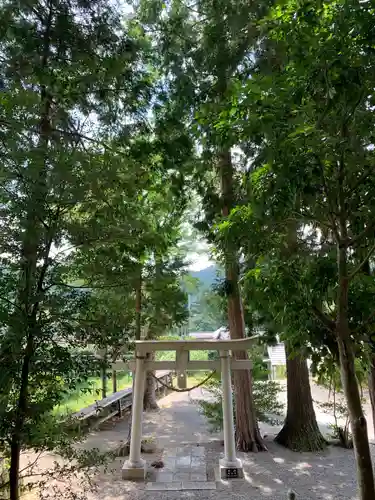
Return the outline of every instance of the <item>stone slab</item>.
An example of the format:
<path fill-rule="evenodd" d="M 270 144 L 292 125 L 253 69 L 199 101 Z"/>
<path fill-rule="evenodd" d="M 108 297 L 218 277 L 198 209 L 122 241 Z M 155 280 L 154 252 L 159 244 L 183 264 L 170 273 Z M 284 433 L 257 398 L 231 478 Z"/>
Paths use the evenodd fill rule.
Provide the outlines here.
<path fill-rule="evenodd" d="M 207 481 L 207 474 L 205 473 L 191 473 L 190 476 L 191 481 Z"/>
<path fill-rule="evenodd" d="M 151 482 L 146 484 L 146 491 L 173 491 L 196 490 L 216 490 L 216 482 L 211 482 L 185 481 L 181 482 L 175 481 L 176 482 L 168 483 L 159 482 L 151 483 Z"/>
<path fill-rule="evenodd" d="M 158 471 L 156 475 L 156 482 L 173 482 L 174 478 L 174 473 L 171 472 L 167 472 L 163 470 L 164 471 Z"/>
<path fill-rule="evenodd" d="M 191 459 L 191 463 L 192 467 L 204 467 L 205 465 L 205 461 L 204 457 L 198 456 L 192 456 Z"/>
<path fill-rule="evenodd" d="M 207 482 L 189 481 L 186 481 L 182 482 L 182 490 L 216 490 L 216 484 L 215 482 L 211 482 L 205 481 Z"/>
<path fill-rule="evenodd" d="M 190 467 L 190 472 L 193 473 L 206 473 L 206 467 L 205 465 L 200 467 L 194 466 L 195 467 Z"/>
<path fill-rule="evenodd" d="M 197 457 L 204 457 L 205 455 L 205 448 L 201 446 L 194 446 L 191 451 L 191 455 Z"/>
<path fill-rule="evenodd" d="M 197 489 L 211 489 L 212 485 L 207 486 L 207 470 L 205 458 L 205 447 L 195 446 L 188 445 L 165 450 L 162 460 L 165 466 L 161 469 L 156 471 L 153 475 L 148 477 L 147 490 L 160 491 L 165 491 L 171 488 L 174 491 L 184 489 L 194 490 Z"/>
<path fill-rule="evenodd" d="M 177 458 L 176 462 L 176 466 L 177 468 L 184 467 L 190 467 L 191 465 L 191 456 L 189 455 L 184 455 L 186 456 L 181 456 Z"/>
<path fill-rule="evenodd" d="M 151 482 L 146 484 L 146 490 L 151 491 L 180 491 L 182 488 L 182 482 L 178 482 L 166 483 L 159 482 L 151 483 Z"/>

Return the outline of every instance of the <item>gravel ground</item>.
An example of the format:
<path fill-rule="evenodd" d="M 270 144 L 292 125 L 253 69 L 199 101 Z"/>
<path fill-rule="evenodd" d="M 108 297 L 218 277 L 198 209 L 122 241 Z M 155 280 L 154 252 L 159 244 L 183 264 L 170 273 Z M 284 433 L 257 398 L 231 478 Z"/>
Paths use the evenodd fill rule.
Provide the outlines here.
<path fill-rule="evenodd" d="M 181 499 L 206 500 L 259 500 L 263 499 L 286 500 L 288 489 L 292 488 L 297 493 L 297 500 L 353 500 L 357 499 L 354 455 L 352 450 L 331 447 L 324 452 L 318 454 L 306 453 L 294 453 L 273 443 L 273 438 L 280 428 L 261 424 L 261 432 L 268 435 L 265 440 L 269 451 L 256 454 L 239 454 L 244 466 L 244 480 L 233 480 L 229 482 L 219 482 L 216 491 L 168 491 L 164 492 L 146 491 L 142 483 L 126 482 L 121 479 L 121 469 L 124 459 L 119 457 L 106 471 L 102 471 L 92 478 L 97 489 L 86 494 L 89 500 L 176 500 Z M 145 414 L 144 435 L 155 437 L 161 449 L 187 443 L 198 443 L 206 448 L 206 461 L 210 480 L 214 480 L 214 472 L 223 449 L 220 435 L 210 433 L 203 417 L 199 413 L 193 400 L 208 397 L 202 390 L 196 390 L 188 394 L 172 393 L 159 401 L 160 411 Z M 113 448 L 126 438 L 128 424 L 125 418 L 99 432 L 93 433 L 85 444 L 85 448 L 99 447 L 103 450 Z M 316 407 L 317 419 L 325 433 L 329 419 Z M 313 388 L 313 399 L 324 401 L 328 395 L 319 388 Z M 82 493 L 83 485 L 76 481 L 70 487 L 77 493 Z M 160 454 L 144 456 L 148 464 L 160 456 Z M 372 421 L 368 422 L 370 437 L 373 438 Z M 375 460 L 375 446 L 371 446 L 374 452 Z"/>
<path fill-rule="evenodd" d="M 346 500 L 357 500 L 356 491 L 355 468 L 353 452 L 332 447 L 325 452 L 318 454 L 305 453 L 301 454 L 290 452 L 275 444 L 268 437 L 266 441 L 269 448 L 268 452 L 256 454 L 239 454 L 244 466 L 244 480 L 233 480 L 229 482 L 219 482 L 216 491 L 154 492 L 146 492 L 142 483 L 126 483 L 121 480 L 120 471 L 123 460 L 117 461 L 117 467 L 109 473 L 100 475 L 97 479 L 98 490 L 88 496 L 93 500 L 112 500 L 119 498 L 126 500 L 176 500 L 184 498 L 189 498 L 193 500 L 213 499 L 218 500 L 263 500 L 267 499 L 278 500 L 286 500 L 288 488 L 292 488 L 297 493 L 297 499 L 304 500 L 331 500 L 335 499 Z M 210 480 L 214 480 L 214 470 L 222 453 L 223 448 L 220 441 L 201 442 L 206 449 L 206 457 Z M 146 458 L 149 464 L 154 457 L 150 456 Z"/>

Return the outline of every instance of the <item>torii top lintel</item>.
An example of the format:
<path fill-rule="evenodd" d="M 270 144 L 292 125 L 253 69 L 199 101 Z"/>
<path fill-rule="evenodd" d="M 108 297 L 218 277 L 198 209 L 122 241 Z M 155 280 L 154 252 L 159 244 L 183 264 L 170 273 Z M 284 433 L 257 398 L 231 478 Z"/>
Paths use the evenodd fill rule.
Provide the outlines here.
<path fill-rule="evenodd" d="M 252 344 L 258 340 L 259 336 L 255 336 L 243 339 L 225 340 L 147 340 L 135 341 L 137 353 L 148 353 L 158 351 L 180 351 L 203 350 L 232 351 L 243 351 L 251 348 Z"/>

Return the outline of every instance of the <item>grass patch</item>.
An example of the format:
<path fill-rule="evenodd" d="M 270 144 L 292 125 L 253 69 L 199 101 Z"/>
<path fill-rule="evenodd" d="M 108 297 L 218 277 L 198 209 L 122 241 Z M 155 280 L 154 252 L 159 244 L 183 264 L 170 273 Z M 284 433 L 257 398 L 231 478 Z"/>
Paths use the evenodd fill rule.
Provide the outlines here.
<path fill-rule="evenodd" d="M 193 361 L 199 361 L 208 360 L 208 355 L 209 351 L 203 351 L 201 350 L 193 351 L 194 350 L 190 351 L 190 360 Z"/>
<path fill-rule="evenodd" d="M 176 359 L 176 352 L 174 351 L 157 351 L 155 354 L 155 359 L 158 361 L 175 361 Z"/>
<path fill-rule="evenodd" d="M 208 376 L 210 372 L 205 372 L 202 371 L 198 372 L 188 372 L 187 377 L 188 388 L 196 385 L 202 382 Z"/>
<path fill-rule="evenodd" d="M 58 414 L 63 414 L 72 412 L 76 412 L 102 399 L 101 382 L 100 377 L 92 377 L 85 383 L 78 387 L 75 391 L 68 395 L 64 401 L 60 406 L 56 407 L 55 412 Z M 117 389 L 118 391 L 132 386 L 132 377 L 126 372 L 119 372 L 117 375 Z M 107 383 L 107 395 L 113 394 L 112 387 L 112 380 L 109 376 Z"/>

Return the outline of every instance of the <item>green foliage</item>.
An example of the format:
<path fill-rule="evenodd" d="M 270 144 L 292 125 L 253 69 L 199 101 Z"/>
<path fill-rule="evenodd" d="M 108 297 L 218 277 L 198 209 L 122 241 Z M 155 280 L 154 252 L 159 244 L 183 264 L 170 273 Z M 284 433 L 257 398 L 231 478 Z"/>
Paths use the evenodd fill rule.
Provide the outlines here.
<path fill-rule="evenodd" d="M 254 380 L 262 381 L 268 379 L 268 369 L 267 362 L 263 361 L 264 357 L 265 345 L 254 345 L 248 353 L 249 357 L 252 362 L 252 373 Z"/>
<path fill-rule="evenodd" d="M 102 399 L 101 380 L 99 377 L 90 377 L 87 381 L 78 386 L 75 387 L 74 391 L 70 391 L 66 395 L 65 399 L 61 402 L 59 406 L 55 408 L 55 412 L 59 414 L 71 414 L 89 406 L 97 401 Z M 117 377 L 117 389 L 118 391 L 132 386 L 132 379 L 131 374 L 118 372 Z M 110 390 L 108 391 L 107 395 L 112 394 L 112 387 L 110 383 L 110 378 L 109 376 L 108 385 Z"/>
<path fill-rule="evenodd" d="M 269 423 L 273 425 L 281 422 L 277 417 L 282 416 L 284 410 L 284 406 L 278 399 L 282 387 L 276 381 L 267 380 L 268 374 L 267 368 L 263 361 L 263 356 L 264 346 L 255 346 L 249 353 L 253 366 L 253 393 L 257 419 L 263 422 Z M 204 386 L 210 391 L 213 401 L 199 401 L 199 406 L 202 413 L 207 419 L 212 431 L 222 430 L 223 421 L 222 408 L 222 400 L 221 381 L 220 374 L 216 374 Z M 233 398 L 233 404 L 235 410 L 235 398 Z"/>
<path fill-rule="evenodd" d="M 318 364 L 312 366 L 312 374 L 316 379 L 317 384 L 322 386 L 330 391 L 334 390 L 337 392 L 342 392 L 342 382 L 339 367 L 332 358 L 321 359 Z M 367 384 L 367 368 L 362 359 L 355 359 L 355 371 L 357 380 L 361 388 Z"/>
<path fill-rule="evenodd" d="M 7 0 L 0 6 L 0 139 L 1 164 L 0 169 L 0 453 L 7 455 L 12 447 L 13 499 L 19 488 L 17 458 L 22 449 L 54 450 L 66 447 L 78 437 L 59 427 L 53 411 L 101 368 L 92 360 L 92 352 L 103 348 L 107 362 L 125 355 L 120 350 L 142 334 L 156 339 L 187 322 L 187 294 L 197 294 L 197 283 L 186 275 L 186 247 L 196 248 L 197 229 L 205 234 L 218 261 L 236 269 L 237 253 L 242 257 L 239 275 L 248 332 L 259 326 L 264 330 L 263 342 L 274 342 L 278 333 L 296 352 L 311 356 L 322 381 L 333 374 L 336 382 L 338 361 L 348 354 L 349 380 L 364 379 L 368 340 L 373 341 L 375 288 L 373 272 L 375 198 L 374 155 L 374 9 L 371 2 L 289 0 L 285 1 L 203 0 L 193 5 L 186 0 L 142 0 L 135 5 L 135 19 L 125 21 L 112 1 L 15 2 Z M 237 292 L 237 277 L 209 290 L 201 288 L 189 314 L 192 330 L 212 330 L 227 324 L 226 298 Z M 276 384 L 259 381 L 267 375 L 260 350 L 252 355 L 258 416 L 279 412 Z M 180 242 L 187 220 L 192 230 L 184 247 Z M 220 422 L 220 410 L 217 404 L 205 411 Z M 190 196 L 199 208 L 192 218 Z M 164 360 L 172 353 L 160 353 Z"/>
<path fill-rule="evenodd" d="M 281 424 L 282 418 L 278 419 L 277 417 L 282 417 L 284 405 L 278 401 L 278 397 L 281 390 L 280 386 L 277 382 L 269 380 L 254 380 L 253 385 L 253 393 L 257 419 L 272 425 Z M 207 388 L 211 393 L 213 401 L 209 401 L 201 400 L 198 404 L 202 413 L 207 420 L 213 432 L 222 430 L 223 425 L 222 402 L 222 394 L 220 384 L 220 380 L 214 378 L 207 384 Z M 235 399 L 233 398 L 234 412 L 235 410 Z"/>
<path fill-rule="evenodd" d="M 218 294 L 217 290 L 214 289 L 210 290 L 204 290 L 201 294 L 197 296 L 191 308 L 189 325 L 191 331 L 214 331 L 227 324 L 227 314 L 225 302 L 225 298 Z"/>

